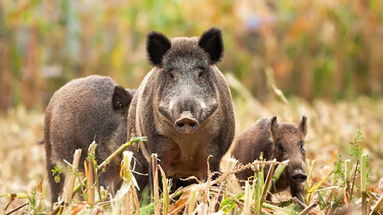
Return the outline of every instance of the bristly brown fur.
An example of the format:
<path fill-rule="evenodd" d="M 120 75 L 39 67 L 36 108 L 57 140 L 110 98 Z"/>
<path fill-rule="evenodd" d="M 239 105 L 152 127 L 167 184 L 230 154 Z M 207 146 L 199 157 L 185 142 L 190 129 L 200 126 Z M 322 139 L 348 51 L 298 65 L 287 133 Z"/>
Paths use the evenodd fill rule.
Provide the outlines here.
<path fill-rule="evenodd" d="M 69 82 L 54 93 L 45 112 L 44 141 L 46 152 L 47 170 L 49 181 L 51 188 L 51 199 L 52 203 L 56 201 L 58 196 L 62 189 L 64 178 L 63 176 L 59 183 L 55 183 L 51 170 L 57 165 L 62 164 L 64 160 L 72 162 L 74 150 L 81 148 L 83 152 L 81 157 L 80 164 L 84 162 L 89 145 L 95 140 L 98 145 L 96 152 L 96 159 L 99 164 L 122 144 L 126 142 L 127 138 L 127 115 L 133 91 L 128 92 L 123 88 L 119 86 L 110 78 L 95 75 L 84 78 L 80 78 Z M 101 175 L 100 184 L 106 187 L 111 187 L 114 192 L 120 182 L 119 171 L 119 165 L 120 161 L 116 160 L 109 167 L 106 172 Z M 81 171 L 84 167 L 80 165 Z"/>

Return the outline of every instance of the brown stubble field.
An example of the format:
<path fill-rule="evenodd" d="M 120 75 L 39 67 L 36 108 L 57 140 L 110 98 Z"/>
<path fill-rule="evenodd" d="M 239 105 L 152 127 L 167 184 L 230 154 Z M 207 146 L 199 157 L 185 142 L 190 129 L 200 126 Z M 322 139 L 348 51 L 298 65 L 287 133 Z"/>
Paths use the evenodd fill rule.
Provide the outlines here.
<path fill-rule="evenodd" d="M 293 97 L 285 101 L 283 96 L 275 98 L 265 104 L 261 104 L 256 100 L 244 94 L 246 96 L 236 96 L 235 101 L 237 124 L 236 136 L 251 123 L 262 117 L 267 116 L 277 115 L 280 121 L 291 121 L 298 122 L 302 114 L 306 115 L 309 120 L 309 130 L 306 143 L 307 159 L 310 161 L 315 160 L 311 178 L 313 183 L 319 182 L 331 173 L 334 169 L 339 153 L 343 154 L 342 159 L 351 158 L 351 145 L 360 130 L 361 134 L 360 144 L 363 148 L 362 152 L 368 154 L 370 167 L 369 191 L 376 193 L 383 193 L 383 171 L 381 171 L 383 167 L 383 136 L 382 131 L 383 117 L 382 113 L 383 107 L 383 100 L 378 100 L 360 97 L 352 101 L 331 102 L 322 100 L 316 100 L 310 103 Z M 43 138 L 43 112 L 27 111 L 21 106 L 1 115 L 0 123 L 0 158 L 1 162 L 0 181 L 0 194 L 19 193 L 17 194 L 29 193 L 43 180 L 43 203 L 48 209 L 49 199 L 48 184 L 46 180 L 44 145 L 38 143 Z M 26 198 L 13 201 L 7 211 L 27 202 Z M 321 187 L 331 187 L 331 183 L 335 183 L 332 175 L 322 182 Z M 10 200 L 4 196 L 0 198 L 1 212 Z M 278 200 L 279 195 L 275 195 Z M 355 180 L 359 180 L 358 176 Z"/>

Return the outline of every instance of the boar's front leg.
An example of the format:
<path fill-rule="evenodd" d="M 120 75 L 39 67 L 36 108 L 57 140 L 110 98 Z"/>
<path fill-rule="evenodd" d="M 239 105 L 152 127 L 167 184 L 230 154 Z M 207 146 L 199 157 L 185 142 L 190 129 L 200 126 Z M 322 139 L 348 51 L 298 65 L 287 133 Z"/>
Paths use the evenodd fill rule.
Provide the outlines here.
<path fill-rule="evenodd" d="M 212 155 L 209 159 L 209 166 L 211 173 L 213 173 L 212 177 L 214 179 L 218 177 L 218 174 L 213 174 L 215 173 L 219 173 L 220 171 L 220 163 L 223 156 L 225 155 L 229 148 L 232 142 L 233 138 L 233 134 L 230 132 L 226 131 L 226 129 L 221 129 L 225 131 L 220 132 L 219 136 L 214 139 L 210 144 L 208 149 L 209 155 Z"/>
<path fill-rule="evenodd" d="M 179 155 L 179 150 L 177 145 L 170 139 L 162 135 L 158 134 L 156 134 L 148 136 L 148 142 L 146 142 L 146 145 L 149 153 L 157 153 L 158 163 L 165 172 L 165 174 L 168 168 L 169 168 L 171 164 Z M 153 186 L 153 171 L 151 167 L 152 165 L 149 163 L 148 169 L 149 168 L 148 174 L 149 172 L 149 179 L 151 191 L 153 191 L 154 187 Z M 162 187 L 161 173 L 159 171 L 158 173 L 158 181 L 160 186 Z M 174 185 L 171 190 L 175 189 Z"/>
<path fill-rule="evenodd" d="M 290 190 L 292 197 L 296 197 L 297 198 L 302 202 L 304 203 L 304 185 L 301 183 L 294 183 L 290 184 Z"/>

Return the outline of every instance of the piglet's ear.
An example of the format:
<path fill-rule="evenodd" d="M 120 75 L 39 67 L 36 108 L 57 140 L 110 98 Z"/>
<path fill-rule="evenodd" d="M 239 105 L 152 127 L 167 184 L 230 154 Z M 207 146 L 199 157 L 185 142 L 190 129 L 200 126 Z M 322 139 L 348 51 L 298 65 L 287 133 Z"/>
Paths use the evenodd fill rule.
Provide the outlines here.
<path fill-rule="evenodd" d="M 161 33 L 157 32 L 152 32 L 147 35 L 147 47 L 146 47 L 149 60 L 150 61 L 152 65 L 156 66 L 161 67 L 163 57 L 168 50 L 170 49 L 171 45 L 171 43 L 167 37 Z"/>
<path fill-rule="evenodd" d="M 224 49 L 222 35 L 221 30 L 217 28 L 212 28 L 207 31 L 203 33 L 203 34 L 200 38 L 198 44 L 209 56 L 210 62 L 212 64 L 214 64 L 220 61 L 223 55 L 223 51 Z"/>
<path fill-rule="evenodd" d="M 119 110 L 126 110 L 128 109 L 132 99 L 133 95 L 131 94 L 121 86 L 116 86 L 114 90 L 114 93 L 112 97 L 112 101 L 113 109 L 118 111 Z"/>
<path fill-rule="evenodd" d="M 306 116 L 302 116 L 302 118 L 299 126 L 299 130 L 302 132 L 303 136 L 306 136 L 307 132 L 307 118 Z"/>
<path fill-rule="evenodd" d="M 278 124 L 277 119 L 277 118 L 275 115 L 271 120 L 271 122 L 270 129 L 273 136 L 274 136 L 275 132 L 276 134 Z"/>

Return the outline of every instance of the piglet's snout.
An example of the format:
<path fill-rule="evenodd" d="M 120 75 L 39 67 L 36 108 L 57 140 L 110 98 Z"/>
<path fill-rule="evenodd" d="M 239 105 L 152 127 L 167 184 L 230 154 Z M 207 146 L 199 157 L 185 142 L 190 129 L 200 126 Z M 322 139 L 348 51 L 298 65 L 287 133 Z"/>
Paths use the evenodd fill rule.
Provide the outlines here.
<path fill-rule="evenodd" d="M 302 169 L 295 169 L 293 172 L 292 176 L 291 176 L 294 181 L 298 183 L 300 183 L 304 182 L 307 178 L 307 176 Z"/>

